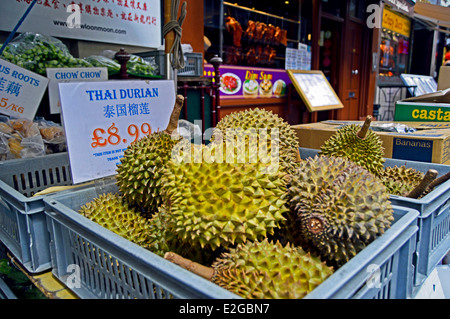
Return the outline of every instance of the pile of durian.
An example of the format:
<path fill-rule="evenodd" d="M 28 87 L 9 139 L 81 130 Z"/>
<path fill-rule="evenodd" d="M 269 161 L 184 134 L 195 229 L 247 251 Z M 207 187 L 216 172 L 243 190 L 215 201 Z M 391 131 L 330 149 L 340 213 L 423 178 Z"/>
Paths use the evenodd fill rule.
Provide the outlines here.
<path fill-rule="evenodd" d="M 353 126 L 344 127 L 325 143 L 316 157 L 304 159 L 300 158 L 297 136 L 289 124 L 277 115 L 262 109 L 252 109 L 225 116 L 217 125 L 213 137 L 208 145 L 193 144 L 176 133 L 177 123 L 183 101 L 183 96 L 178 96 L 167 129 L 145 136 L 128 147 L 117 169 L 116 179 L 119 190 L 117 194 L 103 194 L 79 209 L 81 214 L 133 242 L 187 269 L 244 298 L 303 298 L 370 243 L 385 232 L 393 222 L 393 210 L 388 196 L 395 190 L 410 194 L 424 179 L 423 174 L 403 167 L 385 169 L 383 165 L 383 150 L 379 138 L 367 128 L 370 117 L 363 127 Z"/>

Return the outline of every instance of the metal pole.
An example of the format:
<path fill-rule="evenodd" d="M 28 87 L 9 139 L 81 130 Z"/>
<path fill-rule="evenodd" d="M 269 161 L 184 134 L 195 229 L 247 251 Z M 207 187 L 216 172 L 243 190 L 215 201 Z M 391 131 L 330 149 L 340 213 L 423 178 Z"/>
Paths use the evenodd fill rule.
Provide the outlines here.
<path fill-rule="evenodd" d="M 177 91 L 177 82 L 175 74 L 174 69 L 171 64 L 172 57 L 172 53 L 170 51 L 175 39 L 175 34 L 173 30 L 166 34 L 165 39 L 165 70 L 166 80 L 174 80 L 175 94 Z M 164 13 L 165 25 L 172 20 L 172 15 L 171 17 L 173 5 L 172 0 L 164 0 Z"/>

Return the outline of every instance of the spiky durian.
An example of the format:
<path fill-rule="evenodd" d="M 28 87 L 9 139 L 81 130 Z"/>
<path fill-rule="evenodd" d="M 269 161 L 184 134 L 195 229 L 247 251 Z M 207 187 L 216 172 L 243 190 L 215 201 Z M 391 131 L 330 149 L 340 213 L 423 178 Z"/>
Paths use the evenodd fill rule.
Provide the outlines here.
<path fill-rule="evenodd" d="M 252 162 L 238 156 L 233 157 L 233 149 L 229 154 L 231 158 L 226 156 L 219 144 L 212 143 L 208 146 L 197 146 L 194 151 L 203 152 L 199 160 L 192 159 L 170 160 L 164 173 L 163 183 L 166 191 L 167 207 L 169 211 L 167 222 L 181 238 L 201 247 L 209 247 L 214 250 L 219 247 L 226 248 L 231 245 L 264 238 L 269 235 L 285 220 L 283 213 L 288 211 L 286 200 L 286 174 L 277 169 L 271 170 L 269 164 L 260 161 Z"/>
<path fill-rule="evenodd" d="M 334 273 L 333 268 L 329 267 L 317 257 L 305 252 L 302 248 L 289 245 L 283 246 L 278 242 L 274 243 L 266 239 L 260 242 L 249 242 L 240 245 L 223 254 L 209 267 L 202 267 L 191 263 L 171 253 L 165 254 L 167 259 L 191 270 L 222 287 L 240 296 L 249 299 L 299 299 L 304 297 Z"/>
<path fill-rule="evenodd" d="M 342 157 L 344 157 L 365 168 L 376 175 L 378 175 L 384 168 L 383 164 L 385 161 L 383 157 L 384 151 L 380 137 L 375 133 L 369 129 L 371 121 L 371 116 L 368 116 L 362 127 L 355 124 L 347 125 L 337 130 L 337 132 L 328 139 L 324 143 L 320 148 L 319 155 Z"/>
<path fill-rule="evenodd" d="M 296 175 L 292 178 L 289 190 L 291 213 L 287 215 L 289 221 L 288 238 L 294 242 L 320 254 L 330 265 L 341 266 L 389 228 L 393 220 L 393 211 L 386 188 L 379 179 L 360 166 L 344 158 L 338 157 L 317 156 L 302 161 Z"/>
<path fill-rule="evenodd" d="M 134 205 L 146 213 L 148 218 L 155 212 L 162 203 L 161 190 L 161 182 L 162 170 L 171 157 L 173 147 L 179 143 L 185 143 L 189 142 L 177 134 L 173 133 L 177 127 L 177 122 L 184 99 L 181 95 L 178 95 L 176 102 L 168 127 L 164 131 L 154 132 L 144 137 L 129 145 L 125 151 L 123 157 L 117 167 L 117 173 L 116 177 L 119 190 L 130 204 Z"/>
<path fill-rule="evenodd" d="M 264 109 L 255 108 L 243 111 L 235 112 L 229 114 L 223 117 L 217 124 L 211 141 L 217 142 L 221 136 L 225 136 L 228 134 L 235 134 L 235 129 L 247 131 L 251 129 L 255 131 L 259 138 L 261 133 L 265 137 L 260 140 L 261 147 L 267 148 L 267 152 L 272 153 L 272 141 L 275 141 L 278 149 L 280 166 L 286 172 L 292 174 L 296 169 L 299 159 L 299 153 L 298 155 L 299 145 L 297 135 L 290 125 L 280 117 L 278 115 Z"/>
<path fill-rule="evenodd" d="M 423 173 L 413 168 L 408 168 L 404 166 L 390 166 L 380 171 L 379 177 L 388 190 L 391 195 L 405 196 L 411 192 L 416 186 L 420 184 L 424 176 Z"/>
<path fill-rule="evenodd" d="M 176 233 L 173 229 L 167 222 L 168 216 L 167 217 L 168 212 L 163 204 L 159 209 L 149 220 L 149 245 L 148 249 L 159 256 L 164 257 L 164 254 L 170 251 L 177 253 L 186 258 L 202 264 L 209 264 L 220 254 L 221 250 L 214 251 L 210 249 L 191 244 L 190 242 L 184 241 L 178 237 Z"/>
<path fill-rule="evenodd" d="M 79 213 L 84 216 L 100 225 L 140 246 L 149 249 L 149 233 L 150 229 L 148 220 L 133 209 L 128 204 L 120 194 L 107 193 L 105 194 L 101 194 L 89 202 L 84 205 L 79 209 Z"/>

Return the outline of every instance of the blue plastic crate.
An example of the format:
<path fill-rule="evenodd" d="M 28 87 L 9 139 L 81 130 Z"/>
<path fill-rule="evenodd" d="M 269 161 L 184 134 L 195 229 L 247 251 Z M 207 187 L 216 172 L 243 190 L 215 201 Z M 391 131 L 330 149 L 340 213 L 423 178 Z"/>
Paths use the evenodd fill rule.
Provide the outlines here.
<path fill-rule="evenodd" d="M 413 286 L 414 268 L 412 260 L 416 248 L 417 220 L 419 213 L 415 210 L 397 206 L 393 206 L 394 212 L 394 222 L 389 229 L 341 267 L 330 277 L 304 298 L 307 299 L 407 299 L 413 296 Z"/>
<path fill-rule="evenodd" d="M 54 195 L 45 199 L 49 233 L 51 237 L 52 269 L 52 274 L 81 298 L 92 299 L 135 299 L 204 298 L 237 298 L 239 297 L 218 286 L 125 239 L 79 214 L 80 207 L 102 193 L 117 192 L 117 187 L 115 183 L 103 188 L 94 187 L 65 194 Z"/>
<path fill-rule="evenodd" d="M 444 257 L 450 249 L 450 181 L 447 181 L 422 198 L 420 199 L 412 199 L 401 196 L 391 195 L 390 198 L 392 204 L 417 210 L 420 214 L 418 220 L 419 232 L 417 238 L 417 250 L 415 254 L 415 286 L 420 286 Z M 438 171 L 438 176 L 444 175 L 450 171 L 450 166 L 446 165 L 386 158 L 384 165 L 389 167 L 406 165 L 404 166 L 415 169 L 425 173 L 430 169 L 434 169 Z M 315 156 L 320 151 L 316 149 L 300 148 L 300 154 L 301 158 L 305 158 Z"/>
<path fill-rule="evenodd" d="M 48 228 L 51 235 L 52 267 L 53 275 L 67 285 L 73 286 L 74 275 L 79 274 L 78 287 L 70 287 L 81 298 L 113 299 L 118 298 L 165 298 L 169 295 L 178 298 L 237 298 L 239 297 L 125 239 L 82 216 L 77 212 L 82 206 L 102 193 L 118 191 L 116 184 L 101 189 L 93 188 L 50 196 L 45 199 L 46 207 L 45 211 L 48 218 Z M 410 297 L 412 289 L 412 256 L 415 250 L 418 211 L 396 206 L 395 211 L 395 221 L 392 227 L 331 276 L 318 288 L 311 293 L 310 298 L 385 298 L 389 299 Z M 376 277 L 368 271 L 375 271 Z"/>
<path fill-rule="evenodd" d="M 25 268 L 29 273 L 36 273 L 48 270 L 51 266 L 51 259 L 49 247 L 49 235 L 47 230 L 46 217 L 44 213 L 44 203 L 42 199 L 47 195 L 32 197 L 37 192 L 52 186 L 71 185 L 72 181 L 69 168 L 69 159 L 67 153 L 58 153 L 35 158 L 20 159 L 4 161 L 0 161 L 0 240 L 11 252 Z"/>

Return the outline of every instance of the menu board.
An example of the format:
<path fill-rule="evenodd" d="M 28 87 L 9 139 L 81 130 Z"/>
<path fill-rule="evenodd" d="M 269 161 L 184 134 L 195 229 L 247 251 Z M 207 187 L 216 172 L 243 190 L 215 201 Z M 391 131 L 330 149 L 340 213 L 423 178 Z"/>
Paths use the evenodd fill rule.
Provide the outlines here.
<path fill-rule="evenodd" d="M 437 91 L 437 84 L 434 78 L 430 76 L 410 74 L 401 74 L 401 78 L 405 85 L 411 86 L 415 86 L 415 90 L 414 87 L 409 88 L 409 91 L 412 96 L 419 96 L 425 94 L 433 93 Z"/>
<path fill-rule="evenodd" d="M 322 71 L 315 70 L 311 71 L 301 70 L 287 70 L 289 76 L 295 88 L 305 103 L 310 112 L 344 108 L 340 100 L 324 75 Z"/>

